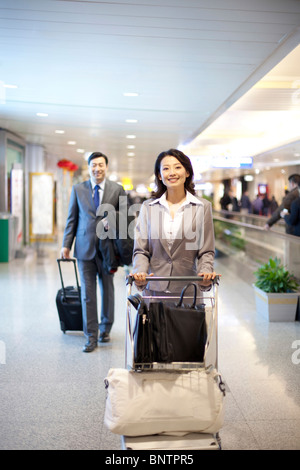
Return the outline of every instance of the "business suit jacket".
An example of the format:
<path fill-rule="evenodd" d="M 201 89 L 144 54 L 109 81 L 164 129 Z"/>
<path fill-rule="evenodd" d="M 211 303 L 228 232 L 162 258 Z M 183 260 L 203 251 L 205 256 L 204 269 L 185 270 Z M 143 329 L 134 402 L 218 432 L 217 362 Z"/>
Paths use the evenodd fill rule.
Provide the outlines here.
<path fill-rule="evenodd" d="M 63 238 L 63 246 L 71 249 L 75 236 L 74 256 L 80 260 L 92 260 L 95 256 L 99 241 L 96 233 L 97 225 L 100 221 L 100 217 L 96 215 L 91 183 L 89 179 L 88 181 L 74 185 L 72 189 L 69 206 L 69 211 Z M 106 180 L 100 208 L 105 208 L 105 204 L 108 204 L 117 211 L 119 208 L 119 196 L 127 196 L 122 186 L 109 180 Z"/>
<path fill-rule="evenodd" d="M 63 246 L 71 249 L 74 239 L 75 239 L 74 255 L 78 260 L 78 265 L 81 282 L 81 290 L 83 325 L 83 332 L 90 342 L 96 342 L 98 335 L 98 328 L 100 328 L 100 333 L 109 333 L 111 329 L 114 319 L 114 293 L 113 276 L 105 271 L 103 261 L 103 257 L 97 255 L 99 248 L 99 239 L 97 233 L 97 225 L 103 226 L 101 220 L 101 216 L 105 210 L 118 211 L 119 207 L 119 196 L 126 196 L 124 189 L 116 183 L 106 180 L 101 203 L 96 213 L 91 182 L 89 180 L 73 186 L 70 199 L 68 216 L 64 233 L 63 242 Z M 101 301 L 102 305 L 101 310 L 101 320 L 100 327 L 98 323 L 97 306 L 96 277 L 98 273 L 100 275 L 99 280 L 102 292 Z"/>
<path fill-rule="evenodd" d="M 300 197 L 297 197 L 292 203 L 290 209 L 290 214 L 285 215 L 284 220 L 285 218 L 285 221 L 288 225 L 293 227 L 294 231 L 293 230 L 293 235 L 298 236 L 300 236 Z"/>
<path fill-rule="evenodd" d="M 163 214 L 165 209 L 158 200 L 148 200 L 143 203 L 136 225 L 133 261 L 133 273 L 141 272 L 152 273 L 156 276 L 194 276 L 201 272 L 213 272 L 214 254 L 214 233 L 211 202 L 201 198 L 194 198 L 194 202 L 190 202 L 184 209 L 184 226 L 179 230 L 171 248 L 169 247 L 163 226 Z M 147 290 L 154 291 L 161 291 L 170 290 L 174 292 L 179 292 L 185 283 L 173 281 L 170 283 L 166 281 L 150 281 L 147 286 Z"/>
<path fill-rule="evenodd" d="M 277 209 L 273 212 L 272 216 L 268 219 L 266 223 L 271 227 L 273 225 L 279 220 L 281 219 L 280 213 L 281 213 L 283 209 L 288 209 L 290 212 L 291 205 L 294 200 L 299 196 L 298 188 L 297 187 L 293 189 L 283 198 L 282 202 Z M 286 233 L 293 234 L 294 234 L 294 227 L 290 225 L 286 225 Z"/>

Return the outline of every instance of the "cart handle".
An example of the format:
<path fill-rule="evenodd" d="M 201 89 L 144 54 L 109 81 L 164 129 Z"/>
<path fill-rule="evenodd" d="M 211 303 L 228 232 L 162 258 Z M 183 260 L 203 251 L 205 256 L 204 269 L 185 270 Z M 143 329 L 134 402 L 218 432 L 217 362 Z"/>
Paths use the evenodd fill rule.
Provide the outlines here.
<path fill-rule="evenodd" d="M 198 282 L 203 280 L 203 276 L 169 276 L 163 277 L 147 276 L 145 281 L 196 281 Z M 128 275 L 126 279 L 127 281 L 127 286 L 128 284 L 132 285 L 134 281 L 134 279 L 132 275 Z M 212 284 L 219 284 L 220 275 L 216 275 L 216 277 L 212 280 Z"/>

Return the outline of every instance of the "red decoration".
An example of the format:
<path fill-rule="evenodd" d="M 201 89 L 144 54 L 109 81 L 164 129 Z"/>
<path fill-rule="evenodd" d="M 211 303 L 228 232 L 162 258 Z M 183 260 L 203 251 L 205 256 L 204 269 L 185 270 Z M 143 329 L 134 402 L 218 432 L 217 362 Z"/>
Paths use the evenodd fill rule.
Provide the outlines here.
<path fill-rule="evenodd" d="M 61 159 L 63 160 L 58 161 L 57 166 L 60 168 L 66 169 L 68 171 L 77 171 L 79 167 L 74 163 L 69 160 L 65 159 Z"/>
<path fill-rule="evenodd" d="M 78 170 L 79 166 L 74 163 L 71 164 L 73 165 L 70 165 L 69 171 L 74 171 L 74 172 Z"/>

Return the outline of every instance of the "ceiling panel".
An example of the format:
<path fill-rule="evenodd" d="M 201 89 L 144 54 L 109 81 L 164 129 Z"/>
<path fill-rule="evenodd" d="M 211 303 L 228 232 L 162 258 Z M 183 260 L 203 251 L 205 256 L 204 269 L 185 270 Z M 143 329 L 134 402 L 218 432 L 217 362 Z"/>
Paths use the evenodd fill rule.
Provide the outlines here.
<path fill-rule="evenodd" d="M 267 72 L 294 48 L 300 22 L 300 1 L 254 0 L 250 2 L 243 0 L 164 0 L 152 3 L 147 0 L 114 1 L 0 0 L 0 127 L 7 128 L 25 138 L 27 142 L 43 145 L 50 161 L 68 158 L 80 164 L 84 163 L 82 155 L 77 153 L 77 148 L 87 151 L 99 150 L 107 153 L 110 158 L 111 166 L 120 178 L 126 176 L 130 165 L 127 145 L 135 145 L 135 163 L 130 173 L 134 184 L 147 183 L 152 174 L 154 160 L 160 151 L 189 142 L 214 120 Z M 251 103 L 245 111 L 261 111 L 261 102 L 266 110 L 284 109 L 290 98 L 291 90 L 281 90 L 281 96 L 273 89 L 254 89 Z M 293 60 L 279 74 L 294 74 Z M 138 92 L 138 97 L 124 97 L 123 92 Z M 65 129 L 65 135 L 55 135 L 55 129 Z M 6 84 L 16 84 L 17 89 L 2 88 Z M 36 116 L 37 112 L 48 113 L 47 119 Z M 129 134 L 137 135 L 133 142 L 125 137 Z M 67 145 L 68 140 L 76 140 L 76 146 Z M 136 119 L 138 123 L 127 123 L 125 119 Z M 278 98 L 278 104 L 272 104 Z"/>

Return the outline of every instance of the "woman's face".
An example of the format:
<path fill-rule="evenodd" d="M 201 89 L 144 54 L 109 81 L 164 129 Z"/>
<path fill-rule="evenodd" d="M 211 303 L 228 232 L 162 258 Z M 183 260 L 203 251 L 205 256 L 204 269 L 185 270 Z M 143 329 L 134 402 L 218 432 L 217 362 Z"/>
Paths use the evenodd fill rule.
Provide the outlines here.
<path fill-rule="evenodd" d="M 171 156 L 167 155 L 162 159 L 160 167 L 160 173 L 159 178 L 168 189 L 174 189 L 183 186 L 189 174 L 183 165 L 179 161 L 176 157 Z"/>

